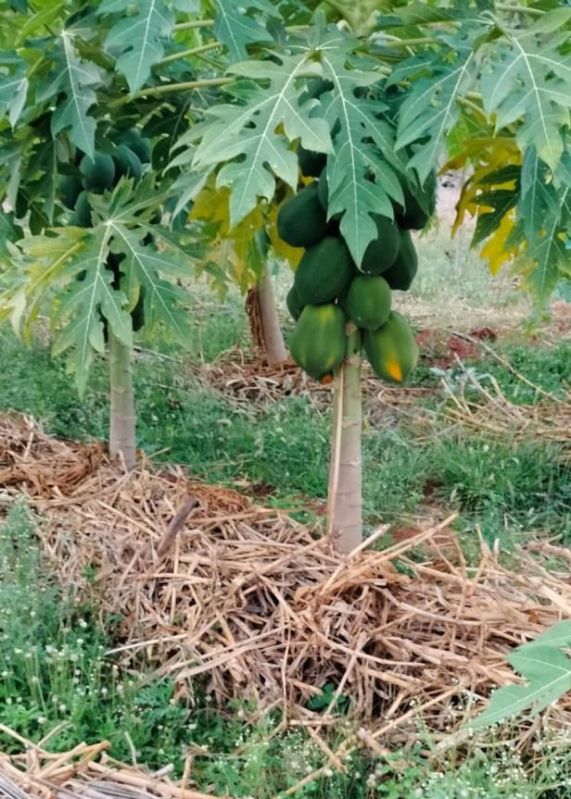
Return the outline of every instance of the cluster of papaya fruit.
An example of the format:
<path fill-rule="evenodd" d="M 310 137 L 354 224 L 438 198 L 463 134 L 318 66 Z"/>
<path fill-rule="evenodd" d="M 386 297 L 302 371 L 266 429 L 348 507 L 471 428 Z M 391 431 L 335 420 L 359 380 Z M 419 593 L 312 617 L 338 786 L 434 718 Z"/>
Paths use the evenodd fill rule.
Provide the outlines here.
<path fill-rule="evenodd" d="M 61 176 L 59 182 L 59 194 L 62 204 L 72 212 L 68 224 L 79 227 L 92 227 L 92 211 L 88 194 L 101 194 L 117 185 L 121 178 L 126 177 L 137 180 L 142 177 L 145 167 L 151 160 L 151 142 L 134 128 L 117 134 L 117 142 L 106 152 L 96 152 L 93 158 L 80 152 L 77 153 L 73 168 Z M 134 332 L 140 330 L 144 324 L 144 287 L 141 286 L 136 302 L 130 310 Z M 109 253 L 105 266 L 113 273 L 113 288 L 119 289 L 121 277 L 120 263 L 125 257 L 121 254 Z M 79 280 L 85 279 L 85 273 L 78 276 Z"/>
<path fill-rule="evenodd" d="M 395 383 L 403 383 L 417 364 L 418 350 L 413 333 L 406 319 L 392 308 L 392 290 L 408 290 L 417 272 L 418 262 L 410 231 L 424 227 L 435 207 L 436 177 L 432 179 L 422 203 L 428 210 L 424 210 L 411 192 L 403 187 L 405 207 L 394 205 L 395 220 L 376 215 L 377 237 L 369 244 L 360 267 L 356 265 L 340 232 L 338 219 L 328 217 L 328 193 L 326 156 L 299 148 L 298 157 L 302 176 L 316 178 L 282 206 L 278 215 L 278 234 L 289 245 L 305 249 L 287 298 L 288 309 L 296 324 L 290 343 L 290 351 L 297 362 L 312 378 L 328 383 L 345 358 L 348 320 L 361 331 L 363 347 L 374 372 L 382 379 Z"/>

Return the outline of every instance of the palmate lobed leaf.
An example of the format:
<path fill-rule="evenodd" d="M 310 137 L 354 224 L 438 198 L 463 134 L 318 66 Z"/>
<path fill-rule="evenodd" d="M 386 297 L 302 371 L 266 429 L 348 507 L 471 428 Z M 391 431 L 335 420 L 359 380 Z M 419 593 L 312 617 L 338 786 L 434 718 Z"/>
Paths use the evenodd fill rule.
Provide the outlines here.
<path fill-rule="evenodd" d="M 75 34 L 72 28 L 61 32 L 60 37 L 54 42 L 53 55 L 53 66 L 48 84 L 43 93 L 43 99 L 55 98 L 56 106 L 51 118 L 51 130 L 54 137 L 64 130 L 68 130 L 71 141 L 82 151 L 93 157 L 95 148 L 96 120 L 88 114 L 98 100 L 94 89 L 102 84 L 104 79 L 102 71 L 96 64 L 80 59 L 75 44 Z"/>
<path fill-rule="evenodd" d="M 65 292 L 54 305 L 53 321 L 58 328 L 52 350 L 55 356 L 71 351 L 69 362 L 80 392 L 84 391 L 94 355 L 105 351 L 102 316 L 106 319 L 115 336 L 126 346 L 132 346 L 132 328 L 130 315 L 126 309 L 127 297 L 112 287 L 113 275 L 105 266 L 109 252 L 110 238 L 109 232 L 104 226 L 95 230 L 86 240 L 86 246 L 80 253 L 68 261 L 66 270 L 69 281 Z M 77 279 L 84 272 L 83 280 Z"/>
<path fill-rule="evenodd" d="M 521 148 L 535 147 L 541 159 L 553 169 L 557 167 L 564 149 L 564 130 L 571 122 L 571 56 L 566 50 L 569 40 L 569 31 L 556 32 L 571 20 L 571 8 L 550 11 L 528 29 L 509 31 L 507 37 L 493 42 L 486 46 L 486 57 L 481 78 L 481 88 L 484 107 L 487 113 L 496 115 L 496 129 L 500 130 L 518 122 L 517 138 Z"/>
<path fill-rule="evenodd" d="M 487 708 L 478 716 L 469 722 L 468 729 L 477 730 L 513 718 L 528 709 L 535 715 L 571 690 L 571 659 L 561 650 L 571 647 L 571 622 L 563 620 L 534 641 L 516 648 L 508 657 L 508 663 L 525 678 L 526 684 L 501 687 L 494 692 Z"/>
<path fill-rule="evenodd" d="M 360 42 L 332 27 L 319 33 L 319 40 L 309 48 L 296 46 L 294 55 L 272 54 L 272 60 L 252 61 L 234 67 L 231 71 L 248 80 L 239 81 L 233 91 L 236 103 L 213 106 L 204 122 L 190 131 L 183 143 L 195 149 L 191 168 L 202 173 L 202 179 L 220 165 L 215 186 L 230 188 L 230 224 L 235 226 L 252 211 L 260 198 L 271 201 L 276 187 L 276 176 L 295 189 L 300 170 L 291 144 L 297 139 L 305 149 L 332 154 L 328 161 L 328 180 L 330 188 L 330 214 L 341 215 L 341 230 L 355 260 L 360 262 L 369 243 L 378 234 L 372 213 L 393 218 L 393 202 L 403 203 L 404 159 L 394 153 L 394 128 L 383 115 L 385 107 L 381 102 L 368 99 L 367 90 L 382 80 L 382 72 L 370 68 L 374 62 L 360 60 L 356 53 Z M 304 78 L 317 75 L 332 83 L 332 88 L 317 100 L 306 97 Z M 176 160 L 181 165 L 185 158 L 183 152 Z"/>
<path fill-rule="evenodd" d="M 174 15 L 165 0 L 139 0 L 135 5 L 129 0 L 104 0 L 97 11 L 99 15 L 122 14 L 113 26 L 105 39 L 105 50 L 112 55 L 117 56 L 116 69 L 126 77 L 131 93 L 138 91 L 147 81 L 150 76 L 152 67 L 163 58 L 165 44 L 171 37 L 174 24 Z"/>
<path fill-rule="evenodd" d="M 246 58 L 248 54 L 246 47 L 250 44 L 272 41 L 272 37 L 267 29 L 267 21 L 273 17 L 280 19 L 280 14 L 268 0 L 247 0 L 243 3 L 239 3 L 234 0 L 215 0 L 216 13 L 214 23 L 214 34 L 219 41 L 226 46 L 231 60 L 236 62 Z"/>
<path fill-rule="evenodd" d="M 9 60 L 4 57 L 0 59 L 0 116 L 7 114 L 12 128 L 16 126 L 26 102 L 29 87 L 27 75 L 27 65 L 23 60 L 18 58 Z"/>
<path fill-rule="evenodd" d="M 218 174 L 217 186 L 231 188 L 230 211 L 231 225 L 237 224 L 255 208 L 260 197 L 270 202 L 274 194 L 277 176 L 293 188 L 297 186 L 298 172 L 297 158 L 289 143 L 298 138 L 307 149 L 330 153 L 332 146 L 328 125 L 324 119 L 307 113 L 307 107 L 301 107 L 302 86 L 299 78 L 316 72 L 311 63 L 311 51 L 305 50 L 296 56 L 282 55 L 276 57 L 278 61 L 249 62 L 235 66 L 232 71 L 241 76 L 268 81 L 268 88 L 250 82 L 243 103 L 223 104 L 211 108 L 205 122 L 194 127 L 181 142 L 192 144 L 199 141 L 193 160 L 193 168 L 199 170 L 211 170 L 220 164 L 224 164 Z"/>
<path fill-rule="evenodd" d="M 452 130 L 460 118 L 461 110 L 460 102 L 474 85 L 478 74 L 477 61 L 473 49 L 460 45 L 454 57 L 443 55 L 439 50 L 433 54 L 414 57 L 404 62 L 395 69 L 390 80 L 391 85 L 405 79 L 411 82 L 400 110 L 398 122 L 397 146 L 400 150 L 414 143 L 418 144 L 408 165 L 417 172 L 422 185 L 433 169 L 439 165 L 439 157 L 444 148 L 447 134 Z"/>
<path fill-rule="evenodd" d="M 355 261 L 360 264 L 368 245 L 378 234 L 372 214 L 394 218 L 393 202 L 403 204 L 401 182 L 405 167 L 404 160 L 395 155 L 395 130 L 382 116 L 387 107 L 381 102 L 357 96 L 355 91 L 367 88 L 379 82 L 381 76 L 375 71 L 355 69 L 354 63 L 347 65 L 347 38 L 334 31 L 326 37 L 321 46 L 321 59 L 323 67 L 323 77 L 333 84 L 332 90 L 323 94 L 320 101 L 331 129 L 340 128 L 334 139 L 334 157 L 328 159 L 327 172 L 329 191 L 328 215 L 342 214 L 340 229 Z"/>

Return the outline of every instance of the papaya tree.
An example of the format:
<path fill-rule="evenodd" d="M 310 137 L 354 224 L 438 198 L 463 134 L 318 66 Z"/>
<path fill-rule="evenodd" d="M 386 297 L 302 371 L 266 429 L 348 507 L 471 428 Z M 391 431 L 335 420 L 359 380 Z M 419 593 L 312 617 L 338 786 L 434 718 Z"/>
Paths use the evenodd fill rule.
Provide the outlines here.
<path fill-rule="evenodd" d="M 229 193 L 229 228 L 238 226 L 258 209 L 270 206 L 285 186 L 298 195 L 281 208 L 277 229 L 287 244 L 304 249 L 288 304 L 298 320 L 291 342 L 292 354 L 312 378 L 334 384 L 329 500 L 329 531 L 338 549 L 349 552 L 362 540 L 361 481 L 361 361 L 363 350 L 379 378 L 399 384 L 405 381 L 417 359 L 416 343 L 405 319 L 391 310 L 391 292 L 407 290 L 418 266 L 411 231 L 424 227 L 435 207 L 436 171 L 447 157 L 458 167 L 470 167 L 459 205 L 459 220 L 466 212 L 476 217 L 474 240 L 495 271 L 505 264 L 516 270 L 541 311 L 558 281 L 571 277 L 569 254 L 571 167 L 569 132 L 571 101 L 571 64 L 569 57 L 571 10 L 554 1 L 514 5 L 482 0 L 476 2 L 354 3 L 338 0 L 326 4 L 338 18 L 334 25 L 319 11 L 305 26 L 268 25 L 273 41 L 256 45 L 258 56 L 246 58 L 252 27 L 262 22 L 264 9 L 251 2 L 252 23 L 247 32 L 237 28 L 236 62 L 227 71 L 230 83 L 199 125 L 191 127 L 181 140 L 189 182 L 208 182 Z M 307 152 L 323 163 L 316 185 L 300 183 L 300 167 Z"/>
<path fill-rule="evenodd" d="M 80 392 L 84 392 L 93 359 L 108 354 L 110 390 L 110 454 L 121 453 L 128 467 L 135 463 L 135 413 L 132 376 L 134 334 L 141 328 L 175 337 L 183 345 L 190 339 L 186 289 L 199 253 L 195 237 L 187 230 L 188 202 L 180 202 L 180 187 L 173 188 L 179 172 L 167 169 L 173 144 L 216 98 L 217 87 L 226 82 L 218 55 L 233 47 L 236 12 L 227 1 L 211 7 L 214 17 L 203 21 L 188 17 L 198 7 L 194 0 L 156 0 L 134 4 L 126 0 L 104 0 L 90 4 L 74 0 L 1 0 L 0 7 L 0 181 L 2 244 L 0 248 L 0 319 L 10 320 L 16 332 L 28 341 L 38 316 L 47 315 L 53 333 L 53 355 L 65 355 Z"/>

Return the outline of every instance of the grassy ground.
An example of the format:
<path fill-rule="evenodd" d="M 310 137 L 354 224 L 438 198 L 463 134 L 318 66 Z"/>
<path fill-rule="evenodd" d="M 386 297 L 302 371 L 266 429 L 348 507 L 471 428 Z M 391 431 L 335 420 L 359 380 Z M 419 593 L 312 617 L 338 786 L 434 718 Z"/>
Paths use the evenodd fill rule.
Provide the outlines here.
<path fill-rule="evenodd" d="M 123 674 L 104 653 L 113 640 L 113 621 L 102 632 L 96 621 L 96 609 L 70 606 L 43 572 L 34 547 L 35 520 L 25 505 L 13 507 L 0 531 L 0 720 L 28 738 L 38 739 L 58 724 L 64 725 L 52 744 L 64 750 L 80 740 L 111 739 L 114 756 L 129 760 L 135 750 L 139 760 L 157 768 L 172 761 L 179 771 L 189 747 L 203 747 L 195 765 L 195 778 L 203 788 L 240 797 L 272 798 L 322 762 L 322 754 L 301 732 L 270 736 L 275 717 L 251 726 L 239 706 L 215 713 L 204 697 L 195 708 L 173 702 L 173 685 L 145 682 L 142 675 Z M 412 384 L 429 390 L 406 412 L 384 413 L 374 396 L 368 401 L 364 440 L 366 520 L 371 526 L 382 520 L 404 525 L 440 511 L 459 510 L 457 529 L 468 543 L 481 533 L 507 550 L 531 536 L 560 536 L 571 541 L 571 477 L 561 448 L 540 438 L 523 441 L 452 425 L 446 415 L 447 391 L 464 391 L 466 371 L 485 386 L 495 380 L 509 401 L 526 405 L 541 401 L 536 387 L 560 397 L 568 386 L 571 349 L 568 341 L 526 340 L 521 330 L 494 345 L 533 385 L 524 382 L 491 356 L 441 370 L 424 361 Z M 146 341 L 138 358 L 136 376 L 140 446 L 157 458 L 186 464 L 193 473 L 209 480 L 239 487 L 264 485 L 266 501 L 312 517 L 326 493 L 329 412 L 302 395 L 245 407 L 197 378 L 195 366 L 212 361 L 235 344 L 249 345 L 240 298 L 232 295 L 223 307 L 202 287 L 191 310 L 194 332 L 186 354 Z M 466 750 L 426 763 L 431 741 L 421 728 L 417 744 L 399 755 L 399 764 L 355 759 L 347 775 L 333 775 L 308 785 L 300 797 L 383 797 L 387 799 L 477 797 L 524 799 L 569 797 L 567 752 L 559 746 L 551 751 L 547 734 L 536 742 L 535 755 L 524 763 L 499 740 L 476 741 Z M 0 411 L 11 409 L 35 415 L 53 433 L 73 438 L 107 436 L 107 389 L 104 363 L 97 364 L 86 396 L 80 401 L 62 363 L 52 362 L 48 348 L 39 339 L 28 350 L 5 328 L 0 334 Z M 509 282 L 494 284 L 464 248 L 436 233 L 422 242 L 420 279 L 413 295 L 403 304 L 419 327 L 442 325 L 466 331 L 494 320 L 513 327 L 528 310 Z M 281 302 L 289 279 L 281 275 L 278 288 Z M 0 735 L 0 749 L 17 745 Z M 344 735 L 341 718 L 337 735 Z"/>

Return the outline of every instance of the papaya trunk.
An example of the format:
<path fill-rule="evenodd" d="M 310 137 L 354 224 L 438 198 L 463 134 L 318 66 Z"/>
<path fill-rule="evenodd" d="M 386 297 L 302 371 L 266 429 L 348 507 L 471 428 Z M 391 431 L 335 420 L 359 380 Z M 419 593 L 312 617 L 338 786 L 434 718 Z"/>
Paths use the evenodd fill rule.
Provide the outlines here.
<path fill-rule="evenodd" d="M 136 464 L 136 419 L 132 375 L 132 349 L 119 341 L 110 330 L 109 337 L 110 412 L 109 452 L 112 458 L 121 454 L 128 469 L 132 469 Z"/>
<path fill-rule="evenodd" d="M 257 286 L 249 291 L 246 301 L 246 309 L 249 320 L 251 333 L 254 346 L 262 351 L 271 366 L 284 361 L 288 357 L 280 325 L 270 273 L 266 268 Z"/>
<path fill-rule="evenodd" d="M 278 313 L 271 277 L 269 270 L 265 269 L 259 285 L 259 300 L 265 351 L 269 364 L 272 365 L 285 361 L 287 357 L 287 353 L 281 328 Z"/>
<path fill-rule="evenodd" d="M 359 331 L 350 323 L 347 341 L 347 357 L 335 380 L 334 388 L 332 441 L 329 480 L 328 513 L 328 534 L 334 548 L 343 553 L 349 553 L 361 543 L 363 531 L 362 526 L 362 467 L 361 444 L 362 422 L 361 395 L 361 340 Z"/>

